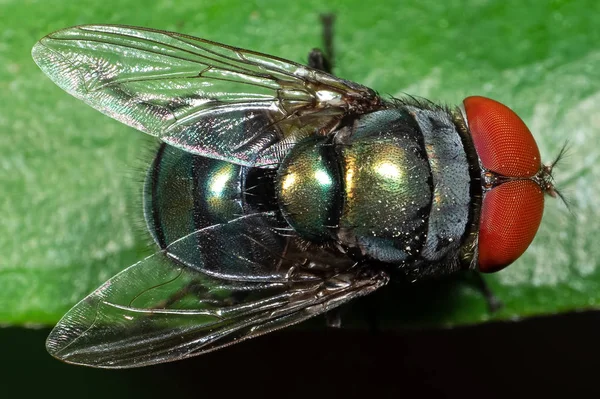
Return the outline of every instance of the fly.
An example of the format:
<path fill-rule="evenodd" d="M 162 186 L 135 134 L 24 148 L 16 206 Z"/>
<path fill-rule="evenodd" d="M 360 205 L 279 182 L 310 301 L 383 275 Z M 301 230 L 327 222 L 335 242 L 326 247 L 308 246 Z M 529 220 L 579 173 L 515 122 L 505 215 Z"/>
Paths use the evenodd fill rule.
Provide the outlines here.
<path fill-rule="evenodd" d="M 176 33 L 117 25 L 85 25 L 60 30 L 41 39 L 32 50 L 34 61 L 62 89 L 111 117 L 159 139 L 161 143 L 146 176 L 143 193 L 144 216 L 159 251 L 116 275 L 72 308 L 51 332 L 46 345 L 51 355 L 70 363 L 109 368 L 136 367 L 188 358 L 295 324 L 375 291 L 397 275 L 414 280 L 469 270 L 492 273 L 511 264 L 528 248 L 541 222 L 545 194 L 555 195 L 550 165 L 543 166 L 535 140 L 526 125 L 509 107 L 490 99 L 476 96 L 466 98 L 460 107 L 450 108 L 416 98 L 384 98 L 368 87 L 332 76 L 331 35 L 326 33 L 326 53 L 313 49 L 307 67 L 284 59 Z"/>

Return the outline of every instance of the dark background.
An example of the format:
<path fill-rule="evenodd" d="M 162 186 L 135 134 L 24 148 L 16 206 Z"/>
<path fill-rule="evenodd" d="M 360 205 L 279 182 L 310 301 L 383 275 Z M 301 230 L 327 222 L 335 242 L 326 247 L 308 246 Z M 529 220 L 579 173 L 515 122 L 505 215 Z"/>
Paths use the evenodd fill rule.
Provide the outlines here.
<path fill-rule="evenodd" d="M 52 358 L 45 352 L 44 341 L 49 331 L 14 328 L 0 329 L 3 363 L 1 382 L 5 390 L 21 397 L 106 398 L 136 397 L 155 398 L 180 397 L 246 397 L 251 394 L 260 397 L 370 397 L 454 397 L 503 398 L 530 395 L 537 397 L 596 397 L 600 392 L 598 385 L 600 350 L 598 339 L 600 331 L 600 313 L 588 312 L 513 322 L 492 323 L 463 328 L 379 333 L 366 331 L 324 329 L 312 331 L 283 330 L 218 351 L 183 361 L 139 369 L 119 370 L 102 370 L 64 364 Z"/>

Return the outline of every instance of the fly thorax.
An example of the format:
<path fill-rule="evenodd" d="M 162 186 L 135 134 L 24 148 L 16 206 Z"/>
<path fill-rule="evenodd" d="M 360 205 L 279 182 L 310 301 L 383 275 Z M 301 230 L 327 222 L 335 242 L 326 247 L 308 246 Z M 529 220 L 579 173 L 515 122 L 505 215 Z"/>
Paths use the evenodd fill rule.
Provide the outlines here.
<path fill-rule="evenodd" d="M 418 125 L 407 113 L 397 109 L 390 109 L 369 114 L 357 120 L 354 125 L 352 134 L 341 137 L 336 146 L 341 162 L 343 189 L 343 210 L 339 225 L 338 239 L 347 246 L 357 248 L 364 256 L 391 263 L 402 263 L 412 258 L 417 258 L 426 239 L 427 222 L 432 194 L 430 171 Z"/>
<path fill-rule="evenodd" d="M 419 125 L 423 138 L 431 173 L 433 192 L 428 228 L 428 238 L 423 249 L 422 257 L 429 262 L 437 262 L 451 257 L 455 267 L 460 260 L 465 267 L 471 259 L 463 259 L 463 254 L 471 245 L 471 234 L 479 199 L 478 191 L 479 183 L 476 178 L 479 172 L 478 164 L 469 155 L 472 151 L 465 149 L 470 143 L 461 127 L 457 126 L 450 111 L 438 107 L 431 109 L 408 106 L 407 109 Z"/>
<path fill-rule="evenodd" d="M 300 236 L 311 241 L 320 243 L 332 240 L 338 223 L 341 207 L 341 194 L 340 172 L 333 146 L 328 138 L 320 136 L 314 136 L 305 139 L 294 146 L 280 165 L 276 179 L 276 193 L 282 213 L 288 222 Z"/>
<path fill-rule="evenodd" d="M 357 118 L 352 125 L 338 131 L 330 137 L 311 137 L 294 146 L 282 163 L 277 178 L 277 193 L 283 215 L 297 232 L 307 239 L 318 242 L 335 241 L 362 257 L 388 263 L 418 265 L 435 264 L 452 256 L 456 258 L 469 221 L 471 181 L 468 164 L 461 139 L 449 113 L 407 106 L 374 112 Z"/>

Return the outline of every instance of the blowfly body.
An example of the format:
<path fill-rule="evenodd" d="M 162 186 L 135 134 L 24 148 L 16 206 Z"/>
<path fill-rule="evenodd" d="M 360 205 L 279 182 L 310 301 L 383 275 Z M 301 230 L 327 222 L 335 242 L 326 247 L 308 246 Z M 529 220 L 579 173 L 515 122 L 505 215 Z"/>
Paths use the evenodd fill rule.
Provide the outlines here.
<path fill-rule="evenodd" d="M 161 143 L 146 177 L 143 193 L 145 222 L 158 248 L 157 253 L 124 270 L 88 296 L 64 316 L 46 341 L 49 353 L 68 362 L 99 367 L 135 367 L 190 357 L 303 321 L 384 286 L 393 275 L 400 274 L 414 280 L 468 270 L 491 273 L 512 264 L 528 247 L 541 224 L 545 194 L 555 194 L 550 166 L 543 166 L 535 140 L 526 125 L 509 107 L 488 98 L 472 96 L 453 109 L 424 100 L 383 98 L 370 88 L 331 75 L 331 58 L 314 49 L 306 66 L 272 56 L 175 33 L 116 25 L 93 25 L 68 28 L 43 37 L 33 48 L 33 59 L 54 82 L 69 93 L 111 117 L 159 139 Z M 331 55 L 331 41 L 325 41 Z"/>

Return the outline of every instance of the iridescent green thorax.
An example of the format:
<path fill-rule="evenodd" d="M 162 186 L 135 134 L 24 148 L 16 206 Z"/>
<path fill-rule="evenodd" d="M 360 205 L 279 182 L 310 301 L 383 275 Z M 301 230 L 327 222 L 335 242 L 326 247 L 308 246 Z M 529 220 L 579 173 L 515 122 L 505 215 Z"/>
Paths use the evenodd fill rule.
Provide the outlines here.
<path fill-rule="evenodd" d="M 297 144 L 285 158 L 280 167 L 275 189 L 284 218 L 299 232 L 316 242 L 334 241 L 364 257 L 395 264 L 427 264 L 442 260 L 461 244 L 465 235 L 471 206 L 469 166 L 461 137 L 449 114 L 427 109 L 423 110 L 406 105 L 375 112 L 356 118 L 353 123 L 334 132 L 327 137 L 309 138 Z"/>
<path fill-rule="evenodd" d="M 279 168 L 276 183 L 278 196 L 283 214 L 294 229 L 301 235 L 310 240 L 320 242 L 332 239 L 331 230 L 338 223 L 339 215 L 340 189 L 340 174 L 332 146 L 325 137 L 310 137 L 295 146 L 286 157 Z"/>
<path fill-rule="evenodd" d="M 431 190 L 427 182 L 429 175 L 427 162 L 422 153 L 418 148 L 418 139 L 409 132 L 398 132 L 375 129 L 364 133 L 359 127 L 357 133 L 349 138 L 348 143 L 340 147 L 343 166 L 344 182 L 344 209 L 340 224 L 339 237 L 370 256 L 383 261 L 398 262 L 406 259 L 417 251 L 420 246 L 415 242 L 424 239 L 424 218 L 430 202 Z M 397 117 L 397 115 L 372 115 L 377 118 Z"/>

